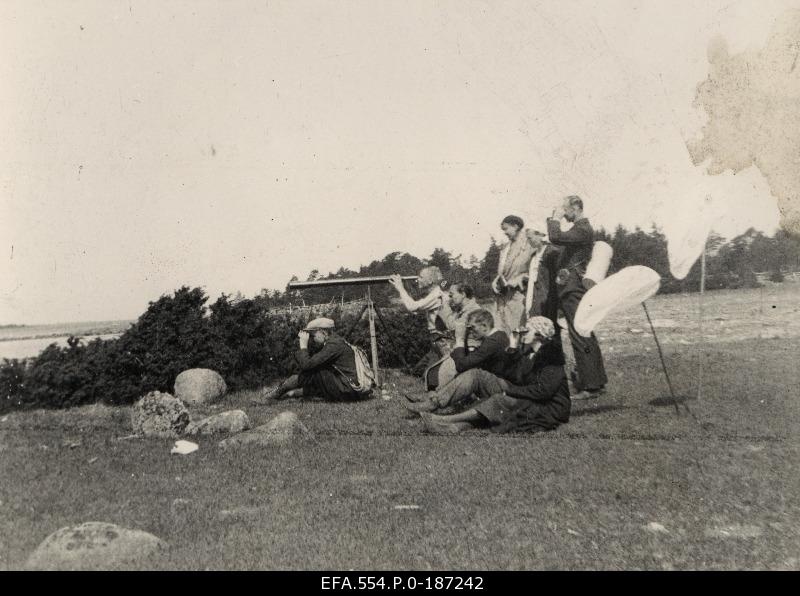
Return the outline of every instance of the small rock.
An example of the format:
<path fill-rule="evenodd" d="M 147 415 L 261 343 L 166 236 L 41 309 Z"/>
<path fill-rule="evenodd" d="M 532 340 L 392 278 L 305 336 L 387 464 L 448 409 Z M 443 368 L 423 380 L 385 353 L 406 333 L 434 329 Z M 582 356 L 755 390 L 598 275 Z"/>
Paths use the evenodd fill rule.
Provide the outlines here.
<path fill-rule="evenodd" d="M 188 441 L 182 440 L 178 440 L 175 444 L 171 450 L 171 454 L 182 454 L 184 455 L 192 453 L 199 449 L 199 445 L 195 443 Z"/>
<path fill-rule="evenodd" d="M 185 432 L 189 435 L 193 435 L 200 434 L 205 435 L 219 433 L 236 433 L 244 431 L 251 428 L 251 423 L 246 413 L 241 410 L 232 410 L 211 416 L 197 422 L 193 422 L 188 425 Z"/>
<path fill-rule="evenodd" d="M 167 548 L 166 543 L 151 534 L 143 531 L 124 528 L 111 523 L 99 522 L 87 522 L 76 526 L 62 528 L 51 534 L 39 545 L 26 562 L 25 568 L 29 570 L 113 570 L 121 565 L 145 558 Z"/>
<path fill-rule="evenodd" d="M 642 329 L 636 328 L 630 328 L 629 331 L 630 333 L 635 334 L 640 334 L 644 332 Z"/>
<path fill-rule="evenodd" d="M 642 527 L 647 531 L 653 533 L 669 533 L 665 526 L 659 523 L 655 522 L 651 522 Z"/>
<path fill-rule="evenodd" d="M 264 425 L 257 427 L 250 431 L 237 434 L 220 442 L 219 446 L 223 449 L 244 446 L 278 446 L 287 444 L 295 440 L 310 437 L 312 432 L 298 419 L 297 415 L 291 412 L 283 412 Z"/>
<path fill-rule="evenodd" d="M 141 435 L 157 437 L 174 438 L 182 433 L 190 421 L 189 413 L 184 404 L 178 399 L 169 394 L 154 391 L 147 394 L 133 405 L 131 412 L 131 421 L 134 432 Z"/>
<path fill-rule="evenodd" d="M 221 375 L 215 371 L 208 369 L 196 368 L 181 372 L 176 378 L 174 386 L 174 395 L 186 404 L 204 404 L 219 400 L 227 391 L 227 386 Z"/>

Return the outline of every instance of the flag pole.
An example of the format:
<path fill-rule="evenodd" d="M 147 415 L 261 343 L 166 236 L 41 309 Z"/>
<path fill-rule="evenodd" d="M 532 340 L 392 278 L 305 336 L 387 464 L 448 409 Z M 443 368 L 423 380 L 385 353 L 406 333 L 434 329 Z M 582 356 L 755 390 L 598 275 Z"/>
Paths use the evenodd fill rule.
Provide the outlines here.
<path fill-rule="evenodd" d="M 698 377 L 697 396 L 698 403 L 701 397 L 703 386 L 704 364 L 703 360 L 704 338 L 703 330 L 704 310 L 704 299 L 706 268 L 706 253 L 707 239 L 703 246 L 701 258 L 700 289 L 698 315 L 698 328 L 700 341 L 699 343 L 698 366 L 697 379 Z"/>

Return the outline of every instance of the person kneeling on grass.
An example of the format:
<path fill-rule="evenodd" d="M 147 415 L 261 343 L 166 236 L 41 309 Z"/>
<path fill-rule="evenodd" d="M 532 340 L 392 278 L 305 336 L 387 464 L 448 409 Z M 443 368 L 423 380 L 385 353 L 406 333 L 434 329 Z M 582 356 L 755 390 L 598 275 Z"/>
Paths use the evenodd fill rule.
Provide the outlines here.
<path fill-rule="evenodd" d="M 522 345 L 509 356 L 506 379 L 501 379 L 492 395 L 467 411 L 452 415 L 438 415 L 427 412 L 421 413 L 425 430 L 432 433 L 454 433 L 477 427 L 488 427 L 495 432 L 536 432 L 554 429 L 569 420 L 571 402 L 568 384 L 564 368 L 564 355 L 559 343 L 553 341 L 555 333 L 552 321 L 544 317 L 532 317 L 520 332 Z"/>
<path fill-rule="evenodd" d="M 341 401 L 356 400 L 362 397 L 354 388 L 356 375 L 355 351 L 340 336 L 336 335 L 334 321 L 328 318 L 318 318 L 311 321 L 298 335 L 299 349 L 295 356 L 300 372 L 290 377 L 273 390 L 264 393 L 261 398 L 253 400 L 253 404 L 262 405 L 270 400 L 285 397 L 320 397 L 328 401 Z M 322 348 L 311 357 L 308 351 L 308 342 L 311 337 Z"/>
<path fill-rule="evenodd" d="M 487 397 L 498 388 L 499 379 L 497 375 L 505 369 L 506 350 L 509 345 L 509 339 L 505 332 L 495 329 L 493 316 L 489 311 L 482 309 L 471 313 L 466 322 L 456 326 L 455 347 L 451 353 L 457 374 L 455 378 L 418 399 L 406 397 L 411 403 L 405 405 L 410 411 L 417 412 L 432 411 L 440 408 L 444 408 L 469 398 L 474 394 L 480 397 Z M 481 343 L 473 352 L 466 352 L 467 334 Z"/>

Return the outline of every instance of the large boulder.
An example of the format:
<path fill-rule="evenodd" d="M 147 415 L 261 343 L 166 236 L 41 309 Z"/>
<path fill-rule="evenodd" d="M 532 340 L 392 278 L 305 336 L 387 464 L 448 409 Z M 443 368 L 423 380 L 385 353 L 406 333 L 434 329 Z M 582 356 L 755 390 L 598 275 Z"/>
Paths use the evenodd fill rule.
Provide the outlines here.
<path fill-rule="evenodd" d="M 283 412 L 266 424 L 260 426 L 248 432 L 244 432 L 233 436 L 220 442 L 219 446 L 223 449 L 228 449 L 246 446 L 282 446 L 297 440 L 311 437 L 311 432 L 299 419 L 296 414 L 289 412 Z"/>
<path fill-rule="evenodd" d="M 193 422 L 188 425 L 185 431 L 187 435 L 195 435 L 200 434 L 204 435 L 220 433 L 238 433 L 249 429 L 251 426 L 250 420 L 245 412 L 241 410 L 231 410 L 207 417 L 197 422 Z"/>
<path fill-rule="evenodd" d="M 174 393 L 177 398 L 188 404 L 202 404 L 214 402 L 222 397 L 227 391 L 226 383 L 220 374 L 210 369 L 196 368 L 181 372 L 176 378 L 174 386 Z"/>
<path fill-rule="evenodd" d="M 142 560 L 167 548 L 166 543 L 151 534 L 143 531 L 124 528 L 111 523 L 99 522 L 88 522 L 75 526 L 62 528 L 51 534 L 40 544 L 27 560 L 25 568 L 31 570 L 111 570 Z"/>
<path fill-rule="evenodd" d="M 182 434 L 190 421 L 189 413 L 185 405 L 178 399 L 169 394 L 154 391 L 147 394 L 133 405 L 131 412 L 131 421 L 134 433 L 141 435 L 168 438 L 175 438 Z"/>

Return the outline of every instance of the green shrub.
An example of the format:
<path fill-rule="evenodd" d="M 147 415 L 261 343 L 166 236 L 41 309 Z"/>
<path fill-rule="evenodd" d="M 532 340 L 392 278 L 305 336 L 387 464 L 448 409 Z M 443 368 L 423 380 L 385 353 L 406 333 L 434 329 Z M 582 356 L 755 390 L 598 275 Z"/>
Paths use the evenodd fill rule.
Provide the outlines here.
<path fill-rule="evenodd" d="M 775 283 L 782 283 L 785 279 L 784 275 L 780 269 L 777 269 L 770 273 L 769 281 Z"/>
<path fill-rule="evenodd" d="M 0 365 L 0 413 L 10 410 L 24 407 L 29 401 L 27 397 L 26 384 L 26 364 L 25 360 L 13 359 L 4 359 Z"/>
<path fill-rule="evenodd" d="M 189 368 L 210 368 L 220 373 L 231 390 L 258 388 L 279 377 L 284 377 L 296 371 L 294 355 L 298 347 L 297 336 L 310 317 L 324 315 L 334 319 L 341 334 L 345 335 L 354 323 L 355 315 L 349 308 L 344 314 L 339 307 L 322 308 L 301 318 L 294 316 L 269 314 L 260 302 L 248 299 L 232 300 L 224 295 L 206 309 L 207 298 L 201 288 L 182 287 L 171 296 L 163 296 L 150 304 L 146 312 L 117 340 L 96 339 L 86 344 L 75 338 L 69 338 L 67 347 L 49 346 L 37 357 L 27 362 L 7 359 L 0 366 L 0 408 L 11 409 L 31 406 L 61 408 L 97 402 L 127 405 L 152 390 L 172 392 L 176 375 Z M 382 309 L 382 321 L 376 321 L 379 361 L 381 367 L 400 367 L 404 360 L 411 366 L 429 349 L 428 335 L 424 317 L 393 309 Z M 347 338 L 350 342 L 362 346 L 369 355 L 368 319 L 365 314 Z"/>

